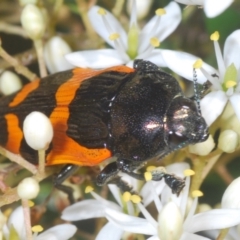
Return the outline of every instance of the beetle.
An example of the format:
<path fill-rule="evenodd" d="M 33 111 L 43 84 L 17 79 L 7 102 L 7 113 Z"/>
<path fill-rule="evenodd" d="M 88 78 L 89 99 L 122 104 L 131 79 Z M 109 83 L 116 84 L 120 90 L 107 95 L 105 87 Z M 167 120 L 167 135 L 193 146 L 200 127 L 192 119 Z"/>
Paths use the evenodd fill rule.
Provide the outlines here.
<path fill-rule="evenodd" d="M 51 144 L 46 153 L 46 165 L 67 164 L 54 181 L 57 185 L 64 180 L 77 166 L 95 166 L 114 155 L 118 160 L 110 163 L 101 171 L 96 180 L 97 184 L 101 185 L 112 182 L 117 182 L 120 187 L 121 183 L 118 176 L 119 172 L 123 172 L 135 178 L 144 179 L 142 174 L 135 171 L 149 160 L 155 157 L 161 159 L 168 154 L 187 145 L 201 142 L 206 140 L 208 136 L 208 127 L 198 108 L 198 104 L 193 100 L 184 96 L 176 79 L 164 72 L 154 64 L 148 61 L 140 60 L 135 60 L 133 69 L 126 66 L 117 66 L 101 70 L 85 69 L 77 68 L 63 72 L 57 73 L 35 81 L 26 85 L 18 92 L 0 99 L 0 145 L 12 152 L 21 156 L 33 164 L 37 164 L 38 153 L 27 145 L 23 135 L 23 122 L 26 116 L 33 111 L 40 111 L 50 118 L 54 131 L 54 136 Z M 159 180 L 163 178 L 175 193 L 179 194 L 184 185 L 179 179 L 169 174 L 155 174 L 153 180 Z"/>

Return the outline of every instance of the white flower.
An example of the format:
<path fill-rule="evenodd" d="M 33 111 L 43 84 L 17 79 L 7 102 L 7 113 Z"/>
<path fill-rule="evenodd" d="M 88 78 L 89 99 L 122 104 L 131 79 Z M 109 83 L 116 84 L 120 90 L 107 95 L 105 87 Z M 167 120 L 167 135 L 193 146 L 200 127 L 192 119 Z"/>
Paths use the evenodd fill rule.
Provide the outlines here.
<path fill-rule="evenodd" d="M 169 188 L 164 188 L 161 193 L 161 202 L 156 199 L 155 202 L 156 208 L 160 214 L 162 209 L 171 201 L 176 205 L 180 212 L 183 221 L 181 223 L 179 216 L 177 221 L 172 220 L 176 223 L 183 225 L 181 226 L 174 226 L 177 231 L 182 228 L 182 232 L 178 236 L 180 240 L 205 240 L 209 238 L 202 237 L 194 233 L 206 230 L 217 229 L 221 229 L 236 225 L 240 223 L 240 209 L 220 209 L 208 211 L 194 215 L 196 209 L 197 203 L 197 198 L 195 198 L 192 204 L 191 208 L 186 217 L 186 211 L 188 191 L 190 180 L 187 176 L 186 182 L 186 186 L 180 196 L 178 197 L 172 194 Z M 158 222 L 154 220 L 152 216 L 149 214 L 145 208 L 138 204 L 138 206 L 141 206 L 140 210 L 145 218 L 141 218 L 130 216 L 126 214 L 118 212 L 112 209 L 105 210 L 107 218 L 111 224 L 117 226 L 124 231 L 126 231 L 140 234 L 144 234 L 152 236 L 147 240 L 160 240 L 158 236 Z M 158 184 L 149 182 L 144 186 L 144 191 L 148 188 L 149 194 L 146 196 L 154 196 L 154 194 L 149 192 L 157 191 L 157 186 L 151 187 L 150 188 L 150 184 Z M 181 168 L 177 163 L 171 166 L 176 167 L 178 172 Z M 175 219 L 175 214 L 170 216 Z M 115 240 L 120 239 L 118 238 L 113 238 Z M 161 240 L 164 240 L 162 237 Z"/>
<path fill-rule="evenodd" d="M 77 221 L 92 218 L 105 217 L 109 216 L 107 212 L 112 211 L 122 214 L 126 212 L 132 217 L 138 219 L 137 217 L 133 217 L 138 215 L 139 211 L 134 205 L 131 201 L 123 201 L 123 197 L 120 193 L 119 188 L 115 185 L 109 184 L 108 186 L 115 199 L 118 204 L 114 202 L 106 200 L 101 197 L 93 191 L 90 192 L 95 199 L 84 200 L 80 202 L 74 204 L 68 207 L 62 212 L 62 216 L 61 218 L 67 221 Z M 144 205 L 146 206 L 154 200 L 159 202 L 158 197 L 162 190 L 166 188 L 170 191 L 170 189 L 162 179 L 161 181 L 150 184 L 149 183 L 145 184 L 141 192 L 141 195 L 143 198 Z M 122 229 L 109 222 L 102 228 L 98 235 L 96 239 L 98 240 L 113 239 L 120 239 L 124 233 Z M 181 163 L 179 164 L 174 164 L 166 167 L 167 172 L 176 174 L 183 171 L 188 165 Z M 127 181 L 132 186 L 135 191 L 137 190 L 138 181 L 128 176 L 124 175 L 123 180 Z M 143 218 L 143 224 L 146 224 L 145 227 L 154 230 L 150 224 L 148 224 Z M 180 175 L 182 178 L 183 176 L 181 173 Z M 151 185 L 154 184 L 154 187 Z M 178 170 L 176 173 L 176 169 Z M 127 221 L 125 224 L 127 225 Z M 176 197 L 176 195 L 173 196 Z M 186 199 L 183 200 L 186 201 Z"/>
<path fill-rule="evenodd" d="M 148 235 L 152 236 L 147 240 L 159 240 L 158 233 L 158 223 L 145 208 L 150 202 L 154 201 L 157 210 L 159 214 L 170 202 L 175 205 L 175 209 L 179 211 L 181 216 L 174 222 L 181 225 L 175 228 L 180 232 L 179 239 L 204 240 L 208 239 L 193 233 L 205 230 L 220 229 L 230 227 L 240 223 L 240 210 L 232 209 L 223 209 L 213 210 L 194 215 L 197 205 L 197 198 L 195 198 L 187 215 L 186 212 L 190 181 L 190 177 L 186 177 L 186 185 L 179 197 L 171 193 L 171 189 L 162 181 L 158 182 L 154 182 L 150 181 L 145 184 L 141 192 L 142 200 L 143 204 L 139 202 L 134 205 L 130 201 L 124 204 L 119 200 L 123 198 L 116 198 L 119 205 L 101 198 L 94 193 L 95 200 L 86 200 L 75 204 L 65 209 L 63 212 L 62 218 L 66 220 L 70 220 L 74 221 L 82 219 L 97 217 L 106 217 L 109 221 L 100 231 L 96 239 L 99 240 L 107 239 L 110 235 L 112 240 L 120 240 L 124 232 L 128 232 Z M 184 163 L 176 163 L 167 167 L 167 172 L 174 173 L 180 177 L 183 177 L 183 171 L 189 168 L 188 164 Z M 145 218 L 137 217 L 139 210 Z M 174 213 L 173 215 L 169 216 L 174 219 L 176 217 Z M 161 194 L 161 200 L 157 197 Z"/>
<path fill-rule="evenodd" d="M 79 67 L 102 68 L 125 64 L 131 67 L 135 58 L 148 60 L 162 67 L 166 66 L 161 56 L 161 50 L 154 48 L 159 46 L 161 41 L 167 38 L 177 27 L 181 20 L 181 13 L 180 8 L 177 3 L 173 2 L 169 3 L 165 8 L 156 10 L 156 14 L 145 26 L 140 32 L 137 22 L 136 1 L 133 1 L 129 30 L 128 33 L 126 32 L 116 18 L 108 11 L 98 6 L 93 6 L 88 13 L 88 15 L 94 29 L 113 49 L 109 49 L 89 50 L 77 52 L 66 55 L 66 59 L 72 64 Z"/>
<path fill-rule="evenodd" d="M 236 208 L 240 209 L 240 197 L 239 193 L 240 183 L 240 177 L 238 177 L 228 186 L 223 195 L 221 204 L 223 208 Z"/>
<path fill-rule="evenodd" d="M 75 233 L 77 229 L 74 225 L 70 224 L 60 224 L 49 229 L 38 235 L 35 232 L 33 235 L 33 240 L 67 240 L 71 238 Z M 13 211 L 8 220 L 8 223 L 3 226 L 3 235 L 6 240 L 8 240 L 10 236 L 11 228 L 13 226 L 17 233 L 19 238 L 17 239 L 21 240 L 25 240 L 26 238 L 25 228 L 24 223 L 24 219 L 23 210 L 21 206 L 20 206 Z"/>
<path fill-rule="evenodd" d="M 207 17 L 212 18 L 217 16 L 220 14 L 232 4 L 233 0 L 225 0 L 221 1 L 217 0 L 174 0 L 177 2 L 188 5 L 197 5 L 202 6 Z"/>
<path fill-rule="evenodd" d="M 215 69 L 204 63 L 201 68 L 197 71 L 197 78 L 199 83 L 202 83 L 202 78 L 198 77 L 201 73 L 205 75 L 205 79 L 208 79 L 212 85 L 211 89 L 212 91 L 208 94 L 201 100 L 201 104 L 202 114 L 206 121 L 209 126 L 212 124 L 223 111 L 228 101 L 229 100 L 233 108 L 238 119 L 240 120 L 240 56 L 240 30 L 236 30 L 230 35 L 228 37 L 225 42 L 223 57 L 218 42 L 219 35 L 217 31 L 211 35 L 211 38 L 214 42 L 216 57 L 218 66 L 218 70 Z M 185 53 L 169 51 L 170 50 L 163 52 L 162 56 L 168 67 L 180 75 L 192 81 L 192 67 L 197 58 L 195 56 Z M 172 61 L 169 61 L 170 57 L 172 57 Z"/>

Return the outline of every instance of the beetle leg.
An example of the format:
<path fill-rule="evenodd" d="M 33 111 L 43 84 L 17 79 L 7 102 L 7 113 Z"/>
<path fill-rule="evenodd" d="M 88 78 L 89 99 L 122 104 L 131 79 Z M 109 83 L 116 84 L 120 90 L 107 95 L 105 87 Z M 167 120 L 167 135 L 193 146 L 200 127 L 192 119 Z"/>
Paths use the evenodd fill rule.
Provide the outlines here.
<path fill-rule="evenodd" d="M 163 179 L 164 179 L 165 183 L 171 188 L 173 194 L 175 194 L 178 196 L 184 187 L 185 185 L 185 179 L 180 178 L 176 176 L 173 174 L 169 174 L 163 171 L 154 170 L 156 171 L 152 171 L 152 180 L 155 181 L 159 181 Z M 139 167 L 139 163 L 133 162 L 125 160 L 121 160 L 117 162 L 120 170 L 125 173 L 139 180 L 145 180 L 144 173 L 137 173 L 133 171 Z M 145 164 L 143 163 L 144 164 L 140 165 L 141 167 Z"/>
<path fill-rule="evenodd" d="M 98 186 L 101 186 L 107 184 L 115 184 L 120 188 L 121 192 L 125 192 L 128 191 L 132 193 L 133 194 L 135 194 L 135 192 L 133 191 L 131 186 L 126 182 L 122 180 L 120 176 L 118 176 L 118 174 L 120 171 L 119 167 L 117 163 L 118 162 L 113 162 L 109 164 L 100 172 L 100 173 L 97 177 L 96 182 Z"/>
<path fill-rule="evenodd" d="M 69 177 L 77 170 L 79 166 L 71 164 L 68 164 L 64 166 L 58 174 L 54 175 L 53 180 L 54 187 L 62 191 L 67 194 L 69 199 L 70 203 L 74 203 L 75 201 L 73 197 L 73 189 L 71 187 L 63 185 L 62 183 Z"/>
<path fill-rule="evenodd" d="M 122 160 L 122 159 L 117 161 L 118 169 L 134 178 L 140 180 L 145 180 L 144 175 L 143 173 L 139 173 L 133 172 L 136 170 L 143 167 L 145 165 L 144 161 L 142 164 L 138 162 L 129 161 L 127 160 Z"/>
<path fill-rule="evenodd" d="M 106 183 L 110 183 L 115 177 L 116 179 L 116 177 L 120 170 L 119 169 L 116 162 L 111 162 L 113 163 L 110 163 L 106 166 L 104 168 L 97 177 L 96 181 L 98 186 L 102 186 L 106 184 Z"/>

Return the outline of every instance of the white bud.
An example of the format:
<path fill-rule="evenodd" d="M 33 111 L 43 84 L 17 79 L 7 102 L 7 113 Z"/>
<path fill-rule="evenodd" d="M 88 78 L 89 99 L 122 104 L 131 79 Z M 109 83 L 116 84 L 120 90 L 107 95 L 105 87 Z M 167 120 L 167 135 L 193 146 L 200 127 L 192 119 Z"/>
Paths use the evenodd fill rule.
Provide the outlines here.
<path fill-rule="evenodd" d="M 221 203 L 223 209 L 224 208 L 240 208 L 240 196 L 239 192 L 240 186 L 240 177 L 238 177 L 228 186 L 223 195 Z"/>
<path fill-rule="evenodd" d="M 5 95 L 9 95 L 21 89 L 22 88 L 22 84 L 20 78 L 14 73 L 10 71 L 4 71 L 0 77 L 0 91 Z"/>
<path fill-rule="evenodd" d="M 132 12 L 132 7 L 133 1 L 136 1 L 137 13 L 137 18 L 140 19 L 144 19 L 147 15 L 149 12 L 151 6 L 153 2 L 152 0 L 128 0 L 127 3 L 127 11 L 130 16 Z"/>
<path fill-rule="evenodd" d="M 202 156 L 205 156 L 209 154 L 215 146 L 215 144 L 212 136 L 210 134 L 208 138 L 206 141 L 192 145 L 189 146 L 189 152 L 195 154 Z"/>
<path fill-rule="evenodd" d="M 27 4 L 24 8 L 21 15 L 21 19 L 22 27 L 24 28 L 28 35 L 32 40 L 36 40 L 41 39 L 45 31 L 45 21 L 42 13 L 40 9 L 36 6 L 32 4 Z"/>
<path fill-rule="evenodd" d="M 171 201 L 172 202 L 167 203 L 164 207 L 160 213 L 158 217 L 158 234 L 160 239 L 163 240 L 179 240 L 182 234 L 183 230 L 183 219 L 181 213 L 179 209 L 175 203 Z"/>
<path fill-rule="evenodd" d="M 231 130 L 225 130 L 221 132 L 218 141 L 218 148 L 222 150 L 224 152 L 230 153 L 234 152 L 239 145 L 239 137 L 237 133 L 235 131 Z"/>
<path fill-rule="evenodd" d="M 61 38 L 57 36 L 53 37 L 48 41 L 44 47 L 44 59 L 46 63 L 46 65 L 48 69 L 51 74 L 54 73 L 61 71 L 67 70 L 73 68 L 73 64 L 72 66 L 65 58 L 65 55 L 72 52 L 72 51 L 68 44 Z"/>
<path fill-rule="evenodd" d="M 19 197 L 22 199 L 32 199 L 36 198 L 39 192 L 40 188 L 39 189 L 39 184 L 35 179 L 31 177 L 26 177 L 28 178 L 23 179 L 19 184 L 17 188 L 17 192 Z"/>
<path fill-rule="evenodd" d="M 25 119 L 23 123 L 23 130 L 25 139 L 28 145 L 35 150 L 46 150 L 49 146 L 50 142 L 52 141 L 53 135 L 53 128 L 51 123 L 48 117 L 46 117 L 43 113 L 34 111 L 36 112 L 34 112 L 30 113 Z"/>

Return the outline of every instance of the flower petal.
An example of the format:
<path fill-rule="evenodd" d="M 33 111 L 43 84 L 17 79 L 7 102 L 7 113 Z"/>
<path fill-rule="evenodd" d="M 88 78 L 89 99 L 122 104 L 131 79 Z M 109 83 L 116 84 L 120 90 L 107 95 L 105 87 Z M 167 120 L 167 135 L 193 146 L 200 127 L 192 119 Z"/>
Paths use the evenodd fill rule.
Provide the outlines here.
<path fill-rule="evenodd" d="M 196 56 L 183 52 L 167 50 L 162 50 L 161 53 L 164 60 L 168 68 L 169 68 L 176 73 L 181 76 L 187 79 L 192 81 L 193 79 L 193 65 L 198 58 Z M 197 69 L 197 77 L 198 83 L 202 84 L 207 80 L 200 70 Z M 217 71 L 209 65 L 205 63 L 203 63 L 203 67 L 210 75 L 216 73 Z"/>
<path fill-rule="evenodd" d="M 156 194 L 159 195 L 160 195 L 162 191 L 166 185 L 164 181 L 165 180 L 162 180 L 158 182 L 152 181 L 154 182 L 146 182 L 142 188 L 140 194 L 142 196 L 143 200 L 144 206 L 147 206 L 153 201 L 154 197 L 152 193 L 152 189 L 153 187 L 155 192 L 156 190 Z"/>
<path fill-rule="evenodd" d="M 124 62 L 120 57 L 117 51 L 113 49 L 101 49 L 99 50 L 90 50 L 75 52 L 68 54 L 65 56 L 68 61 L 75 66 L 85 68 L 96 68 L 94 69 L 101 68 L 105 68 L 124 64 Z"/>
<path fill-rule="evenodd" d="M 215 209 L 209 211 L 197 214 L 193 216 L 191 222 L 187 224 L 184 224 L 184 230 L 191 233 L 203 231 L 207 230 L 220 229 L 228 228 L 239 224 L 240 222 L 240 209 Z"/>
<path fill-rule="evenodd" d="M 204 0 L 204 10 L 207 17 L 212 18 L 218 16 L 220 14 L 232 4 L 233 0 L 226 0 L 222 1 L 216 0 Z"/>
<path fill-rule="evenodd" d="M 178 4 L 174 2 L 170 2 L 164 9 L 166 10 L 166 14 L 162 16 L 161 17 L 160 24 L 155 24 L 158 22 L 159 16 L 155 16 L 145 25 L 140 34 L 139 50 L 139 54 L 140 53 L 144 52 L 149 45 L 150 41 L 150 38 L 154 37 L 158 38 L 160 42 L 164 40 L 176 29 L 179 24 L 181 20 L 181 10 Z"/>
<path fill-rule="evenodd" d="M 240 103 L 239 105 L 240 101 L 240 93 L 236 93 L 232 95 L 229 99 L 234 110 L 238 119 L 240 120 Z"/>
<path fill-rule="evenodd" d="M 239 71 L 240 65 L 240 55 L 239 57 L 240 49 L 240 30 L 237 30 L 228 36 L 228 37 L 225 42 L 224 47 L 224 60 L 226 68 L 232 64 L 233 62 L 235 66 Z"/>
<path fill-rule="evenodd" d="M 181 237 L 180 240 L 191 240 L 189 239 L 194 240 L 212 240 L 210 239 L 205 237 L 199 236 L 199 235 L 186 232 L 184 232 Z"/>
<path fill-rule="evenodd" d="M 41 234 L 37 236 L 36 240 L 51 240 L 49 239 L 54 240 L 52 239 L 61 240 L 67 240 L 71 238 L 75 233 L 77 230 L 76 226 L 75 226 L 71 224 L 61 224 L 47 230 Z"/>
<path fill-rule="evenodd" d="M 222 199 L 221 204 L 222 208 L 240 208 L 240 197 L 238 193 L 238 192 L 240 185 L 240 176 L 233 181 L 231 183 L 227 188 L 224 193 Z"/>
<path fill-rule="evenodd" d="M 202 115 L 204 118 L 208 126 L 210 126 L 217 118 L 222 112 L 227 102 L 227 98 L 224 92 L 219 90 L 220 91 L 215 91 L 211 92 L 204 97 L 201 101 L 200 103 L 201 107 Z"/>
<path fill-rule="evenodd" d="M 117 19 L 108 11 L 104 9 L 107 15 L 101 16 L 98 12 L 100 8 L 99 6 L 92 6 L 88 13 L 89 19 L 94 29 L 107 43 L 113 47 L 114 47 L 114 43 L 113 41 L 109 39 L 109 35 L 113 33 L 118 33 L 124 45 L 126 51 L 127 47 L 127 35 L 125 31 Z M 106 17 L 106 22 L 109 24 L 110 28 L 110 29 L 107 28 L 105 22 L 103 21 L 103 17 Z"/>
<path fill-rule="evenodd" d="M 146 219 L 136 217 L 127 215 L 109 208 L 105 210 L 106 216 L 106 217 L 109 221 L 110 222 L 116 226 L 117 226 L 123 230 L 128 232 L 144 234 L 149 235 L 157 235 L 156 225 L 155 227 L 149 223 Z"/>
<path fill-rule="evenodd" d="M 61 218 L 68 221 L 76 221 L 80 220 L 93 218 L 104 217 L 105 215 L 105 210 L 107 207 L 115 209 L 117 211 L 121 211 L 121 208 L 116 204 L 114 202 L 106 201 L 108 203 L 103 203 L 98 200 L 90 199 L 88 200 L 84 200 L 74 204 L 68 207 L 63 210 Z"/>
<path fill-rule="evenodd" d="M 122 205 L 121 194 L 120 196 L 120 191 L 119 187 L 118 187 L 114 184 L 108 184 L 108 187 L 115 199 L 120 206 L 123 207 Z"/>
<path fill-rule="evenodd" d="M 158 236 L 152 236 L 149 238 L 146 239 L 148 240 L 160 240 Z"/>
<path fill-rule="evenodd" d="M 203 5 L 203 0 L 174 0 L 177 2 L 187 5 Z"/>
<path fill-rule="evenodd" d="M 115 240 L 121 240 L 121 238 L 123 234 L 124 233 L 122 229 L 117 227 L 113 224 L 109 222 L 109 223 L 106 224 L 100 231 L 96 237 L 96 239 L 94 240 L 104 240 L 108 239 Z"/>
<path fill-rule="evenodd" d="M 167 66 L 163 58 L 162 57 L 161 52 L 163 51 L 160 49 L 153 49 L 148 55 L 143 58 L 141 57 L 141 53 L 137 58 L 146 60 L 150 61 L 160 67 L 167 67 Z"/>
<path fill-rule="evenodd" d="M 26 231 L 24 219 L 24 215 L 22 206 L 19 206 L 13 211 L 8 220 L 8 223 L 7 223 L 9 230 L 12 224 L 13 225 L 18 234 L 21 240 L 22 239 L 26 239 Z"/>

